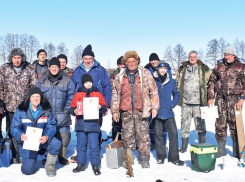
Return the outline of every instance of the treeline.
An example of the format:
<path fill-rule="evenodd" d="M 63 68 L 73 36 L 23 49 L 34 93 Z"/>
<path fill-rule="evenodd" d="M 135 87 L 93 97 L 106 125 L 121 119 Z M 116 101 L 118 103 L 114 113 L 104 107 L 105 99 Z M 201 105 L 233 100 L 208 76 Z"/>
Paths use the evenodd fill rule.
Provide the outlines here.
<path fill-rule="evenodd" d="M 212 40 L 208 42 L 207 47 L 205 51 L 202 49 L 196 50 L 198 53 L 198 58 L 208 65 L 212 68 L 216 65 L 218 60 L 222 59 L 224 56 L 224 51 L 226 47 L 230 45 L 234 47 L 237 53 L 237 57 L 241 59 L 240 60 L 244 61 L 245 55 L 245 44 L 243 40 L 239 41 L 238 39 L 235 40 L 233 44 L 228 43 L 224 38 L 219 38 L 221 39 L 212 39 Z M 185 52 L 184 47 L 183 45 L 179 43 L 173 49 L 170 45 L 166 47 L 165 54 L 164 52 L 163 60 L 169 63 L 173 71 L 176 73 L 178 69 L 183 61 L 187 61 L 188 57 L 188 52 Z"/>
<path fill-rule="evenodd" d="M 82 60 L 82 59 L 81 55 L 83 51 L 83 47 L 80 45 L 75 48 L 72 52 L 72 54 L 69 60 L 69 50 L 65 43 L 61 42 L 60 44 L 56 45 L 54 45 L 51 41 L 50 43 L 44 42 L 42 45 L 36 36 L 32 35 L 22 34 L 13 34 L 9 33 L 5 35 L 0 37 L 0 64 L 3 64 L 8 62 L 8 56 L 10 53 L 12 49 L 17 47 L 21 48 L 27 57 L 27 61 L 31 63 L 35 60 L 37 59 L 37 51 L 42 48 L 46 50 L 47 54 L 47 59 L 49 59 L 60 54 L 64 54 L 67 55 L 68 59 L 68 64 L 72 67 L 74 68 L 78 66 Z"/>

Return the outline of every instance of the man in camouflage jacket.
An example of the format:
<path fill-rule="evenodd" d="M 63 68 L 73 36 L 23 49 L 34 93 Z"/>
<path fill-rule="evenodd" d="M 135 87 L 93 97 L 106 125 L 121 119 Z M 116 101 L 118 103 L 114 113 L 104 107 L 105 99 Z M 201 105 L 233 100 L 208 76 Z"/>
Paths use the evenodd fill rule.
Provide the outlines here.
<path fill-rule="evenodd" d="M 159 99 L 157 86 L 150 72 L 146 69 L 138 65 L 140 61 L 138 54 L 134 51 L 126 52 L 123 58 L 123 64 L 126 65 L 126 68 L 121 68 L 120 73 L 116 75 L 115 84 L 112 89 L 111 108 L 111 112 L 113 116 L 114 121 L 118 122 L 119 117 L 119 112 L 121 112 L 123 135 L 122 142 L 127 151 L 127 154 L 131 157 L 131 162 L 134 163 L 134 151 L 136 148 L 135 139 L 137 138 L 138 149 L 139 155 L 139 160 L 141 163 L 142 168 L 149 168 L 150 166 L 149 162 L 150 154 L 150 148 L 149 127 L 148 118 L 152 113 L 152 117 L 155 118 L 157 114 L 157 110 L 159 109 Z"/>
<path fill-rule="evenodd" d="M 15 112 L 17 107 L 25 98 L 28 94 L 28 90 L 32 87 L 36 86 L 37 82 L 37 73 L 35 67 L 26 61 L 26 56 L 20 48 L 14 48 L 11 52 L 8 58 L 9 63 L 6 63 L 0 67 L 0 100 L 1 98 L 0 106 L 0 110 L 3 110 L 4 105 L 6 112 L 6 131 L 8 131 L 10 126 L 12 123 L 13 116 Z M 14 163 L 20 163 L 19 157 L 20 159 L 18 148 L 18 143 L 16 139 L 12 137 L 9 132 L 9 134 L 12 139 L 12 156 L 13 158 L 11 162 Z"/>
<path fill-rule="evenodd" d="M 236 125 L 235 114 L 234 106 L 236 105 L 237 109 L 241 109 L 245 98 L 245 68 L 244 64 L 238 61 L 234 47 L 228 46 L 224 52 L 224 57 L 223 61 L 216 65 L 216 66 L 213 70 L 208 83 L 208 104 L 209 106 L 213 105 L 215 98 L 215 103 L 218 107 L 219 118 L 216 119 L 215 128 L 215 136 L 219 146 L 217 157 L 220 157 L 226 155 L 226 149 L 225 149 L 227 134 L 227 124 L 229 125 L 230 135 L 233 141 L 233 157 L 239 157 L 238 148 L 238 142 Z"/>
<path fill-rule="evenodd" d="M 180 96 L 179 104 L 182 108 L 181 109 L 181 130 L 182 146 L 180 150 L 183 153 L 187 151 L 188 142 L 190 133 L 191 119 L 194 118 L 195 126 L 197 133 L 198 133 L 199 143 L 205 143 L 206 133 L 206 129 L 205 120 L 201 119 L 200 106 L 204 106 L 207 105 L 207 84 L 211 71 L 208 67 L 199 60 L 198 59 L 198 55 L 196 51 L 189 51 L 189 61 L 183 62 L 181 67 L 179 68 L 178 73 L 176 78 L 177 86 L 179 90 Z"/>

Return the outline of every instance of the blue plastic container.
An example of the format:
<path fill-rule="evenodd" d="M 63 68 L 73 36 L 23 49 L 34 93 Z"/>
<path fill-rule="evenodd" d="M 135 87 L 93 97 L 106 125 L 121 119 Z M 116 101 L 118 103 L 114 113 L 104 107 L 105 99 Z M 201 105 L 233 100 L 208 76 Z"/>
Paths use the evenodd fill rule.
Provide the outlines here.
<path fill-rule="evenodd" d="M 6 138 L 1 138 L 0 141 L 0 167 L 9 167 L 11 160 L 12 156 L 11 147 L 12 142 L 11 144 L 11 139 L 8 138 L 4 139 Z"/>

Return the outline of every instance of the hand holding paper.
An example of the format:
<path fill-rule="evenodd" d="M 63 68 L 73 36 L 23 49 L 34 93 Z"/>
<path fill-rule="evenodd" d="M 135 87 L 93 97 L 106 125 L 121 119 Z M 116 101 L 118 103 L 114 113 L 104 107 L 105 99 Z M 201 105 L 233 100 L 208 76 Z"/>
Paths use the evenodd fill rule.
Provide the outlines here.
<path fill-rule="evenodd" d="M 201 119 L 215 118 L 219 118 L 217 106 L 213 106 L 209 107 L 210 106 L 203 106 L 205 107 L 200 107 L 201 111 Z"/>

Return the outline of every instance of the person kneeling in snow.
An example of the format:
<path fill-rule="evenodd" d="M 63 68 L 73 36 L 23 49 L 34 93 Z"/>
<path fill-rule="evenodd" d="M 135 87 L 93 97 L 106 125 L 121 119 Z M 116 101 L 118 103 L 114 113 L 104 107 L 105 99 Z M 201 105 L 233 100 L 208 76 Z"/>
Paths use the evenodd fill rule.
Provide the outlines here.
<path fill-rule="evenodd" d="M 99 119 L 95 120 L 85 120 L 83 119 L 83 115 L 78 115 L 78 112 L 76 108 L 78 100 L 79 101 L 83 101 L 84 96 L 85 97 L 98 97 L 99 99 L 99 103 L 98 107 L 99 111 L 99 117 L 102 118 L 102 114 L 106 113 L 107 111 L 107 106 L 105 100 L 103 96 L 99 91 L 97 87 L 93 86 L 93 80 L 90 74 L 84 74 L 82 77 L 82 84 L 83 86 L 79 88 L 73 99 L 71 104 L 70 113 L 76 117 L 75 130 L 77 134 L 77 167 L 72 172 L 77 173 L 85 170 L 86 158 L 87 142 L 89 142 L 90 154 L 90 159 L 93 171 L 95 175 L 100 175 L 101 173 L 99 169 L 100 157 L 99 141 L 98 139 L 100 131 Z"/>
<path fill-rule="evenodd" d="M 45 167 L 47 175 L 50 177 L 56 176 L 55 165 L 57 157 L 61 144 L 61 142 L 56 138 L 54 136 L 56 132 L 56 127 L 57 127 L 54 115 L 50 104 L 46 98 L 42 96 L 41 90 L 37 87 L 33 87 L 28 91 L 28 95 L 24 101 L 19 105 L 13 117 L 12 125 L 10 129 L 13 136 L 18 140 L 19 144 L 19 151 L 23 161 L 22 163 L 21 170 L 23 174 L 30 175 L 35 173 L 36 169 L 37 160 L 38 152 L 36 151 L 27 150 L 23 149 L 23 141 L 29 140 L 25 133 L 28 127 L 35 127 L 43 129 L 42 137 L 40 139 L 40 148 L 47 148 L 48 153 L 47 155 L 47 159 Z"/>
<path fill-rule="evenodd" d="M 158 160 L 157 163 L 159 164 L 163 164 L 166 157 L 167 156 L 166 151 L 166 146 L 163 140 L 163 127 L 166 128 L 169 135 L 169 147 L 168 162 L 172 162 L 174 164 L 179 166 L 183 166 L 184 162 L 179 159 L 178 139 L 178 135 L 177 128 L 174 116 L 173 108 L 177 105 L 179 101 L 180 95 L 176 86 L 176 81 L 172 79 L 170 75 L 167 73 L 168 69 L 167 64 L 163 61 L 159 61 L 157 67 L 157 71 L 155 71 L 153 75 L 158 88 L 160 108 L 156 117 L 153 121 L 156 150 Z M 171 98 L 173 95 L 173 101 Z"/>

